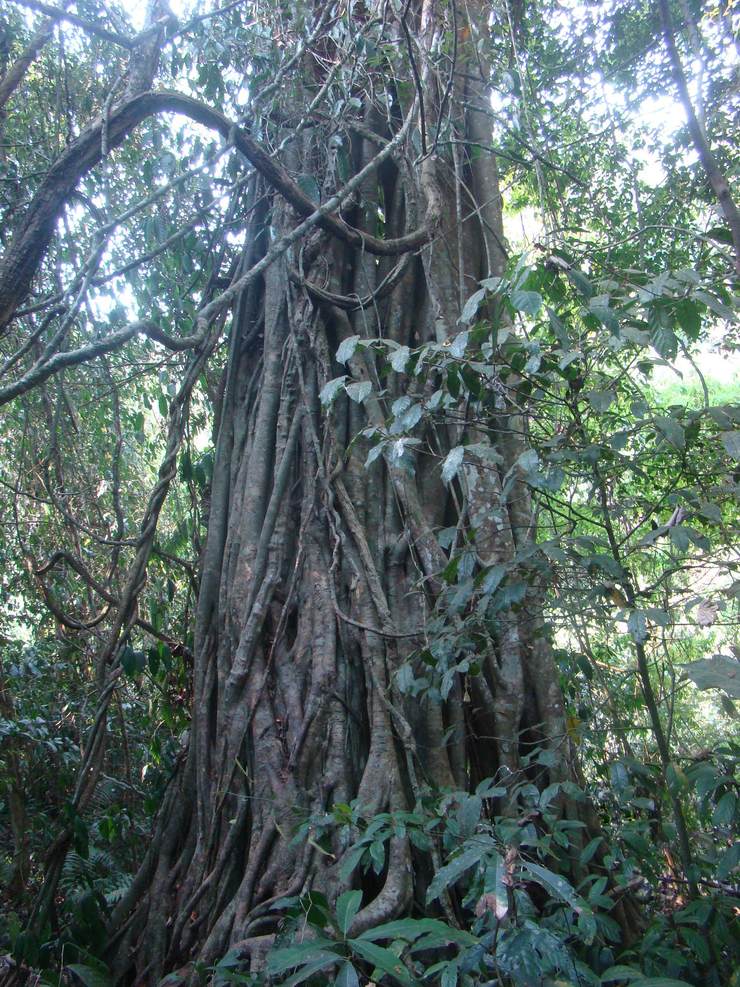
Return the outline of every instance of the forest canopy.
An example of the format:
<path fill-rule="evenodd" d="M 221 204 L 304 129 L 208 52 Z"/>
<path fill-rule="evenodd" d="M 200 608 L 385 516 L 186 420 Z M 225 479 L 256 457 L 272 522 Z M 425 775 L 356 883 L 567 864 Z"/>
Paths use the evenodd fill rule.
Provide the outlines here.
<path fill-rule="evenodd" d="M 0 0 L 0 984 L 480 987 L 739 986 L 736 926 L 740 895 L 737 491 L 740 480 L 738 121 L 738 9 L 726 0 L 368 0 L 145 2 Z"/>

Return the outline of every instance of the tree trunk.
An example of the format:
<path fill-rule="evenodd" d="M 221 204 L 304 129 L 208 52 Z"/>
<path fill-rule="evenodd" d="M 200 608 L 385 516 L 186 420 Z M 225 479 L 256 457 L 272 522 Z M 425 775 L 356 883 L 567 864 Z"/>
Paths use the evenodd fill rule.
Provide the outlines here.
<path fill-rule="evenodd" d="M 458 676 L 446 700 L 406 700 L 393 679 L 401 664 L 425 646 L 425 626 L 441 595 L 439 573 L 449 560 L 435 533 L 460 522 L 474 531 L 479 564 L 510 564 L 534 536 L 529 490 L 518 479 L 504 496 L 503 480 L 523 450 L 523 422 L 502 391 L 494 443 L 501 463 L 467 462 L 454 495 L 441 481 L 437 459 L 418 455 L 414 474 L 381 458 L 365 469 L 368 442 L 359 432 L 386 419 L 391 402 L 409 388 L 409 379 L 396 371 L 383 378 L 372 349 L 357 349 L 348 364 L 351 377 L 373 383 L 373 393 L 360 405 L 342 394 L 327 415 L 318 398 L 324 384 L 344 371 L 333 357 L 342 339 L 381 337 L 412 348 L 456 335 L 462 306 L 482 278 L 500 274 L 505 263 L 499 190 L 491 143 L 485 68 L 476 48 L 486 15 L 447 24 L 448 14 L 429 1 L 407 18 L 417 77 L 417 93 L 388 84 L 393 102 L 365 95 L 364 125 L 356 129 L 347 153 L 354 174 L 368 164 L 409 114 L 424 146 L 413 165 L 400 152 L 369 173 L 358 194 L 344 207 L 343 220 L 363 232 L 401 238 L 426 213 L 438 216 L 432 241 L 409 259 L 370 255 L 317 228 L 242 292 L 234 313 L 217 423 L 207 543 L 202 559 L 193 674 L 194 705 L 189 742 L 167 793 L 147 859 L 112 919 L 114 971 L 147 984 L 194 959 L 210 965 L 237 943 L 256 965 L 276 930 L 276 899 L 316 888 L 332 899 L 343 889 L 338 871 L 349 845 L 335 835 L 329 852 L 308 838 L 293 843 L 294 824 L 357 799 L 366 814 L 412 808 L 423 789 L 468 789 L 486 776 L 517 777 L 523 752 L 538 743 L 550 748 L 548 781 L 569 776 L 567 745 L 560 692 L 535 590 L 500 616 L 476 676 Z M 423 900 L 425 867 L 406 837 L 393 837 L 381 877 L 352 876 L 365 895 L 352 933 L 411 910 L 415 897 Z M 296 226 L 296 215 L 258 178 L 252 186 L 243 271 L 259 260 L 274 240 Z M 301 133 L 288 150 L 290 172 L 314 175 L 323 195 L 332 195 L 330 153 L 317 130 Z M 457 62 L 449 79 L 433 56 L 456 31 Z M 397 22 L 395 41 L 406 45 L 404 27 Z M 438 436 L 443 454 L 455 435 Z"/>

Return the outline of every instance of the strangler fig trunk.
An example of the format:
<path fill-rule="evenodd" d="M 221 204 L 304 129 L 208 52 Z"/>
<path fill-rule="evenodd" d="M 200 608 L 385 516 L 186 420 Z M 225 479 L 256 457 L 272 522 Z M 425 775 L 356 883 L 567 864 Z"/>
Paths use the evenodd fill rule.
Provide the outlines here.
<path fill-rule="evenodd" d="M 501 614 L 482 655 L 480 675 L 458 675 L 445 700 L 401 696 L 394 677 L 401 665 L 427 644 L 425 628 L 441 594 L 440 572 L 449 561 L 436 532 L 463 523 L 474 533 L 478 565 L 513 564 L 534 535 L 530 495 L 520 479 L 501 491 L 522 451 L 524 423 L 504 388 L 490 429 L 478 441 L 493 444 L 495 458 L 469 457 L 452 487 L 442 483 L 438 457 L 418 454 L 412 470 L 381 456 L 365 467 L 369 446 L 362 429 L 384 424 L 392 402 L 415 384 L 404 373 L 390 371 L 373 348 L 355 348 L 344 368 L 334 357 L 343 339 L 382 338 L 410 348 L 456 336 L 462 307 L 482 279 L 501 274 L 506 260 L 483 49 L 487 12 L 473 4 L 456 9 L 428 0 L 421 6 L 364 10 L 384 31 L 375 67 L 362 63 L 354 96 L 364 107 L 362 121 L 335 131 L 321 121 L 294 136 L 284 129 L 272 143 L 288 138 L 283 162 L 293 175 L 314 176 L 316 192 L 325 200 L 348 179 L 336 161 L 357 175 L 402 127 L 409 129 L 396 151 L 368 174 L 341 214 L 353 228 L 391 241 L 430 221 L 429 242 L 416 252 L 381 257 L 316 228 L 254 279 L 235 304 L 217 423 L 207 542 L 202 559 L 193 677 L 194 699 L 189 743 L 167 793 L 147 859 L 112 919 L 114 969 L 147 984 L 195 959 L 209 965 L 237 944 L 257 964 L 277 928 L 273 902 L 313 887 L 333 899 L 343 888 L 339 873 L 348 845 L 336 835 L 329 851 L 310 838 L 292 841 L 296 823 L 357 799 L 367 814 L 413 807 L 422 789 L 464 789 L 490 775 L 505 779 L 520 770 L 522 751 L 538 743 L 550 748 L 549 779 L 567 777 L 566 731 L 551 653 L 544 635 L 536 590 Z M 391 838 L 380 878 L 350 877 L 365 893 L 354 931 L 410 911 L 427 872 L 405 835 Z M 263 179 L 254 178 L 241 270 L 246 271 L 300 220 Z M 373 386 L 361 404 L 343 391 L 328 411 L 318 397 L 327 382 L 343 374 Z M 325 80 L 326 69 L 306 56 L 305 79 L 290 90 L 308 103 Z M 397 83 L 391 57 L 409 47 L 415 69 Z M 456 425 L 436 433 L 441 456 L 454 441 Z M 288 95 L 273 117 L 289 114 Z"/>

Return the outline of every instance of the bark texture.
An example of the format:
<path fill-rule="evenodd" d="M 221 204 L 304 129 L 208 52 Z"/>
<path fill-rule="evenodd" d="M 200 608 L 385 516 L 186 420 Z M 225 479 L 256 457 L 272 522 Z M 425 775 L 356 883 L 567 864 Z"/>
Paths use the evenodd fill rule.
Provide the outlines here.
<path fill-rule="evenodd" d="M 386 421 L 389 404 L 409 386 L 402 373 L 382 378 L 371 350 L 358 349 L 348 363 L 352 378 L 372 381 L 375 392 L 360 406 L 342 395 L 328 416 L 319 404 L 320 388 L 343 371 L 332 356 L 347 336 L 382 337 L 410 347 L 456 335 L 462 306 L 482 278 L 502 273 L 505 256 L 495 159 L 479 147 L 490 145 L 486 75 L 477 44 L 486 21 L 482 8 L 451 13 L 428 1 L 404 14 L 386 29 L 401 44 L 411 38 L 417 92 L 386 103 L 365 93 L 365 120 L 352 134 L 349 152 L 353 174 L 366 176 L 342 211 L 281 256 L 240 294 L 234 312 L 218 424 L 207 544 L 203 556 L 196 632 L 192 731 L 164 804 L 149 853 L 131 889 L 112 917 L 115 973 L 148 984 L 195 959 L 209 965 L 236 945 L 257 965 L 276 929 L 275 901 L 313 887 L 333 898 L 343 889 L 338 872 L 348 846 L 336 837 L 330 856 L 318 851 L 314 841 L 291 842 L 293 823 L 357 798 L 368 813 L 412 808 L 422 789 L 465 788 L 486 776 L 519 773 L 522 753 L 538 742 L 551 749 L 550 780 L 569 775 L 561 697 L 535 594 L 504 614 L 483 653 L 481 675 L 457 683 L 446 702 L 407 702 L 395 688 L 394 675 L 402 662 L 424 645 L 424 627 L 437 602 L 446 554 L 435 539 L 438 529 L 464 522 L 473 528 L 480 563 L 512 562 L 534 536 L 530 494 L 520 481 L 503 494 L 503 480 L 524 448 L 522 418 L 502 390 L 494 443 L 501 464 L 470 462 L 455 497 L 441 482 L 438 461 L 419 456 L 414 475 L 381 459 L 366 469 L 367 444 L 357 433 Z M 408 911 L 423 893 L 426 870 L 406 838 L 392 838 L 381 878 L 353 877 L 365 893 L 352 933 Z M 275 182 L 265 175 L 255 181 L 242 269 L 248 272 L 278 238 L 295 229 L 300 201 L 275 194 Z M 327 145 L 304 132 L 285 153 L 285 172 L 331 176 Z M 408 140 L 376 167 L 367 167 L 410 117 L 418 131 L 424 110 L 421 153 Z M 446 74 L 436 54 L 454 31 L 456 60 L 446 59 Z M 399 255 L 427 217 L 414 253 L 399 265 Z M 377 239 L 396 245 L 372 251 Z M 356 232 L 340 239 L 338 225 Z M 454 437 L 441 436 L 442 452 Z M 335 194 L 328 179 L 321 192 Z"/>

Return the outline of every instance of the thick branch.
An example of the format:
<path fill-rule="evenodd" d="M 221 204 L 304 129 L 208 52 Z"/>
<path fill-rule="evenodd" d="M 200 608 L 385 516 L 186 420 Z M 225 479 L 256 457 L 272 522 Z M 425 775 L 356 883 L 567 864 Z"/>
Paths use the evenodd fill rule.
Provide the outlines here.
<path fill-rule="evenodd" d="M 5 113 L 4 107 L 24 77 L 28 68 L 52 36 L 56 21 L 52 18 L 44 21 L 34 34 L 24 50 L 0 81 L 0 121 Z"/>
<path fill-rule="evenodd" d="M 118 146 L 138 124 L 151 115 L 166 112 L 179 113 L 231 140 L 236 147 L 301 216 L 307 217 L 317 213 L 316 224 L 350 245 L 378 255 L 395 255 L 415 250 L 429 240 L 431 223 L 397 239 L 385 240 L 361 232 L 348 225 L 332 210 L 319 209 L 286 172 L 250 135 L 235 126 L 221 113 L 202 103 L 178 93 L 164 91 L 143 93 L 125 102 L 111 113 L 107 122 L 107 144 L 109 149 Z M 102 121 L 98 120 L 87 128 L 51 167 L 29 207 L 23 225 L 7 251 L 0 268 L 0 329 L 8 324 L 18 306 L 25 297 L 50 241 L 58 218 L 78 181 L 101 160 L 101 135 Z M 343 196 L 335 196 L 337 208 Z"/>
<path fill-rule="evenodd" d="M 705 133 L 694 111 L 680 57 L 676 46 L 668 0 L 659 0 L 659 5 L 664 39 L 669 56 L 674 80 L 687 118 L 690 135 L 710 184 L 716 195 L 731 232 L 734 249 L 736 270 L 740 275 L 740 214 L 732 196 L 728 181 L 721 171 L 710 147 Z"/>
<path fill-rule="evenodd" d="M 55 21 L 63 20 L 76 25 L 88 33 L 95 35 L 116 45 L 130 49 L 134 47 L 138 39 L 128 38 L 108 30 L 98 22 L 89 20 L 38 0 L 13 0 L 19 5 L 45 14 Z"/>
<path fill-rule="evenodd" d="M 170 348 L 179 351 L 193 348 L 203 341 L 202 334 L 182 339 L 176 339 L 166 334 L 153 323 L 149 321 L 141 321 L 132 323 L 112 334 L 76 349 L 59 353 L 49 359 L 38 361 L 29 371 L 16 381 L 0 389 L 0 407 L 36 386 L 66 367 L 77 365 L 118 348 L 138 333 L 142 333 Z"/>

